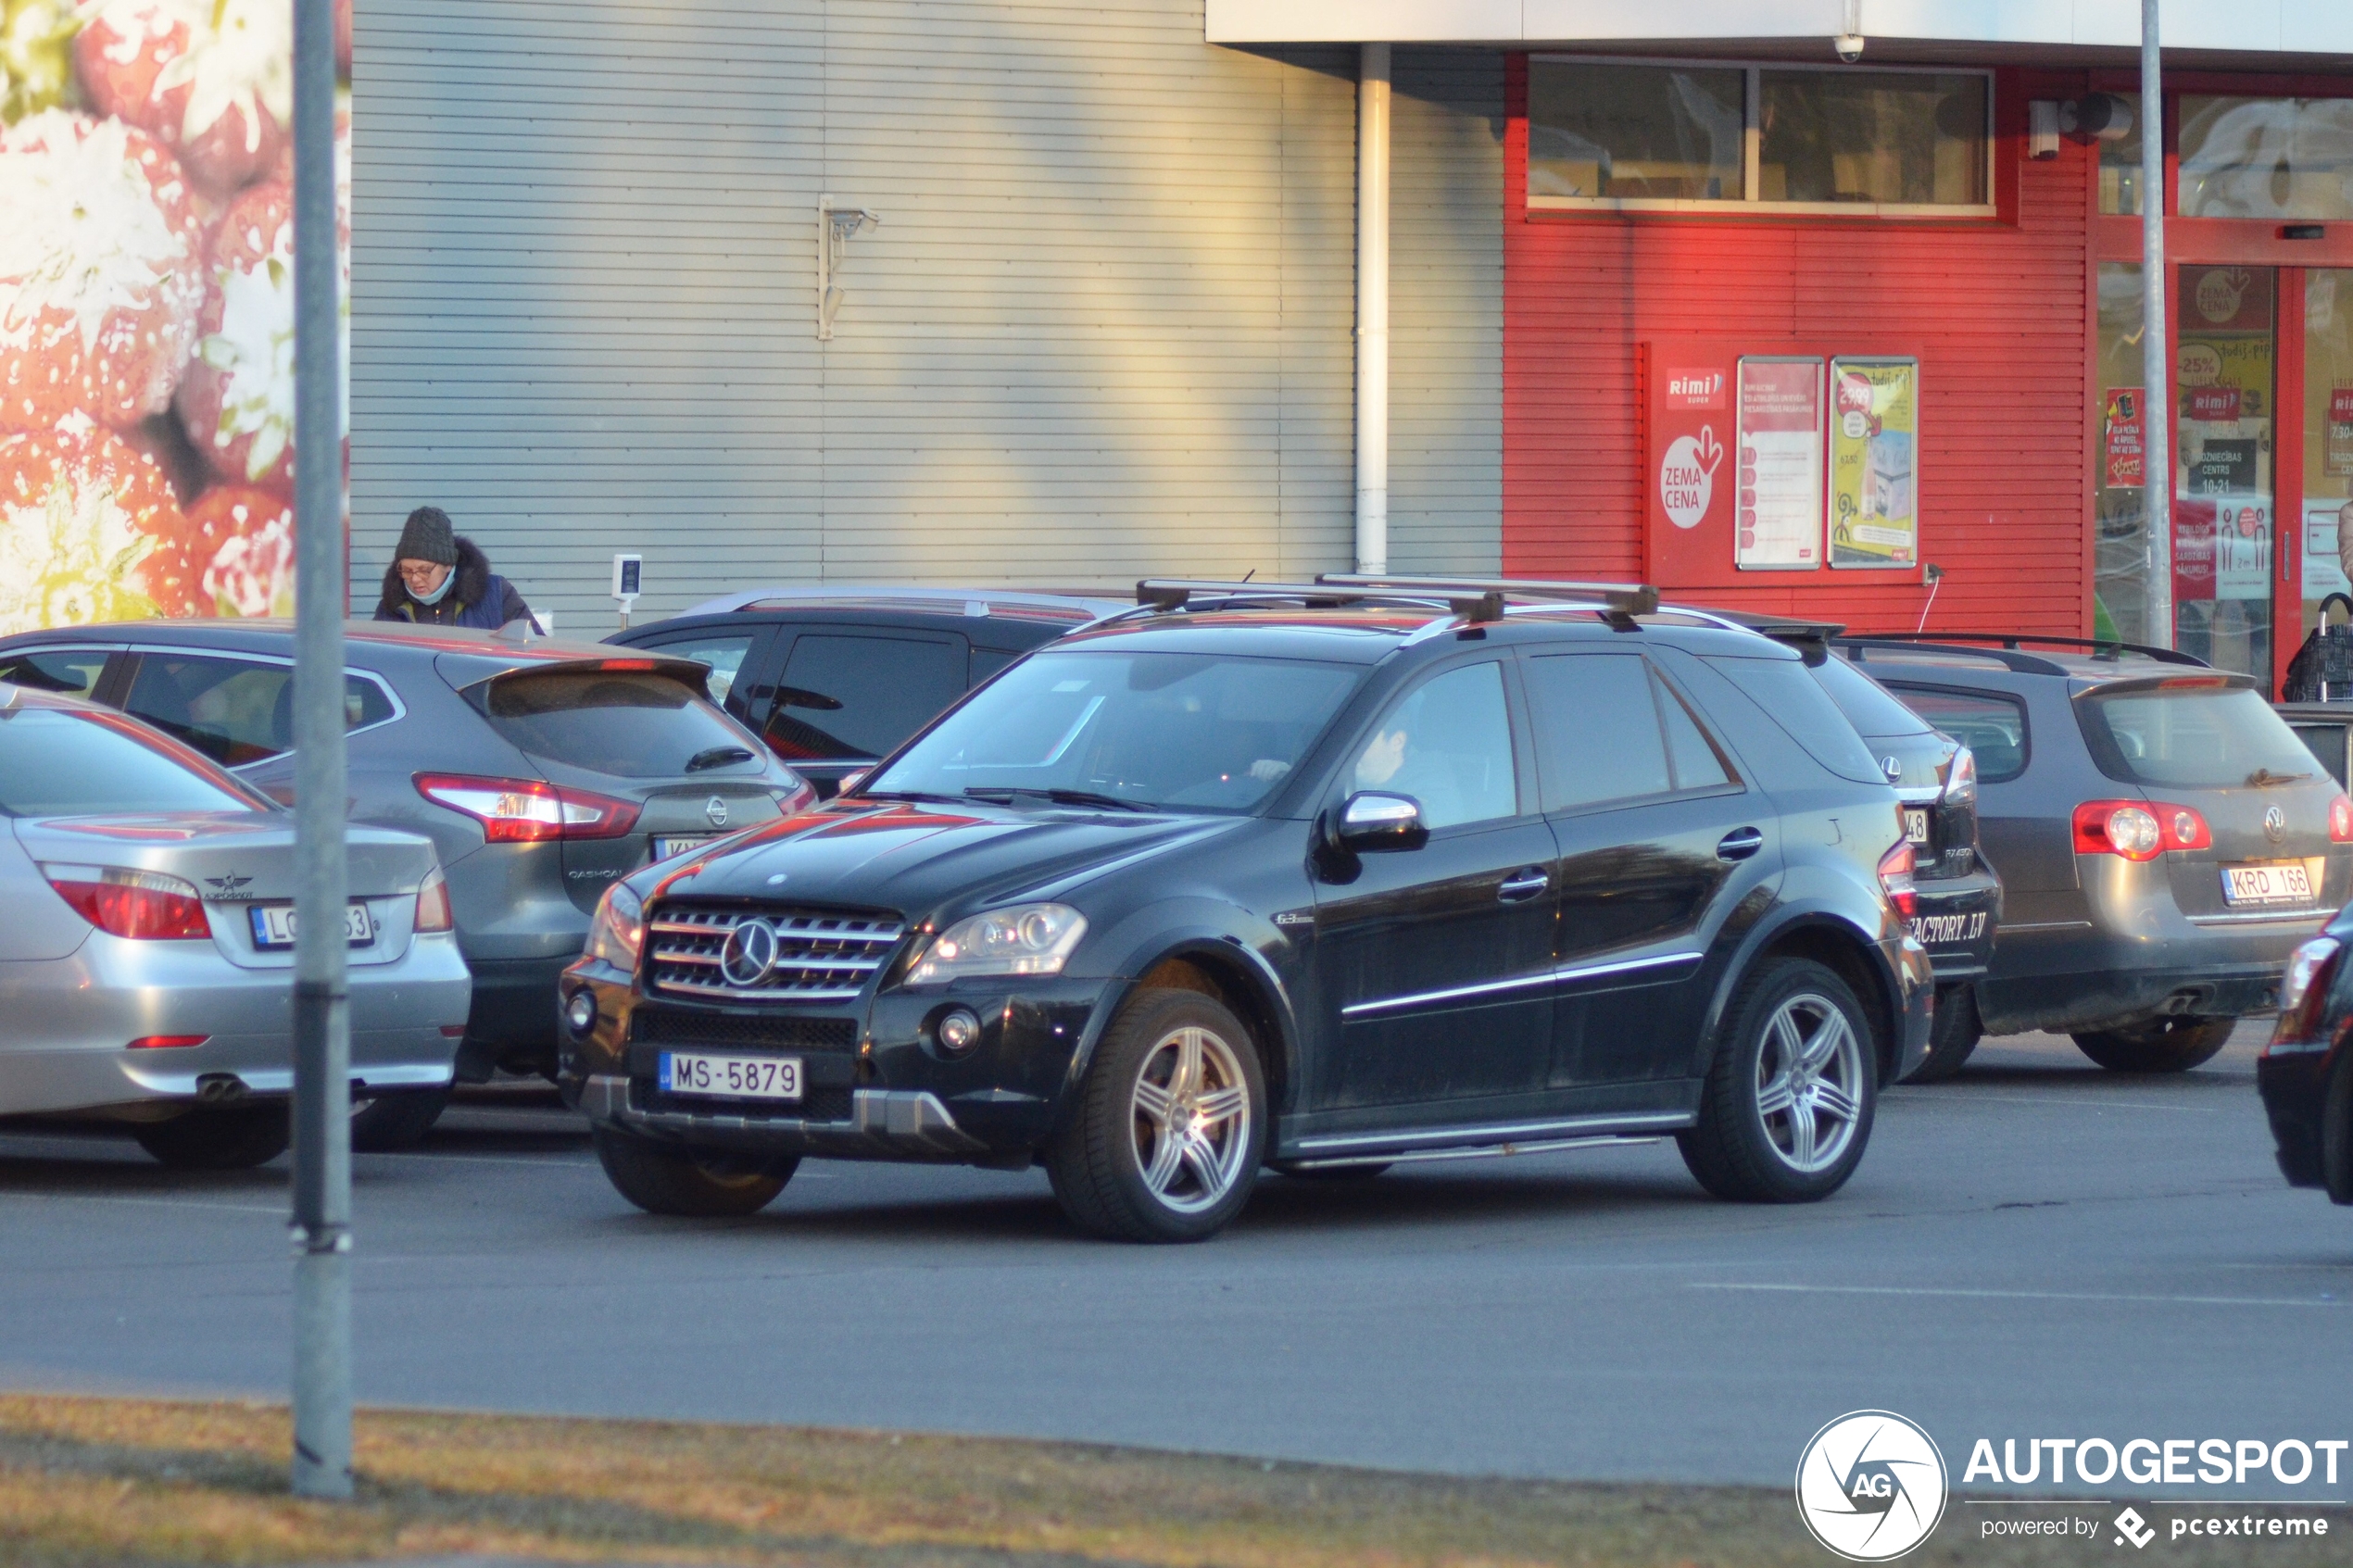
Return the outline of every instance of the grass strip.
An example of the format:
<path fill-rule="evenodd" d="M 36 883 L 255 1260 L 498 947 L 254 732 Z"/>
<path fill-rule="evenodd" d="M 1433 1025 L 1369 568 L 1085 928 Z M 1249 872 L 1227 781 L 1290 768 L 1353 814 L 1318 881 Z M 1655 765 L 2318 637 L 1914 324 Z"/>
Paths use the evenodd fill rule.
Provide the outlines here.
<path fill-rule="evenodd" d="M 1578 1484 L 1438 1476 L 1057 1443 L 850 1431 L 384 1411 L 361 1411 L 357 1425 L 358 1499 L 347 1506 L 296 1500 L 285 1488 L 288 1412 L 270 1404 L 0 1395 L 0 1562 L 27 1568 L 157 1568 L 160 1565 L 335 1563 L 474 1554 L 585 1563 L 807 1564 L 814 1568 L 1020 1568 L 1116 1563 L 1232 1568 L 1508 1568 L 1542 1563 L 1597 1568 L 1811 1568 L 1833 1561 L 1805 1535 L 1786 1489 Z M 1906 1562 L 2031 1568 L 2080 1561 L 2082 1542 L 1981 1541 L 1975 1510 L 1956 1502 L 1939 1533 Z M 2328 1540 L 2263 1542 L 2266 1564 L 2341 1563 L 2353 1530 L 2353 1512 L 2334 1520 Z M 2170 1546 L 2171 1564 L 2245 1561 L 2185 1540 Z"/>

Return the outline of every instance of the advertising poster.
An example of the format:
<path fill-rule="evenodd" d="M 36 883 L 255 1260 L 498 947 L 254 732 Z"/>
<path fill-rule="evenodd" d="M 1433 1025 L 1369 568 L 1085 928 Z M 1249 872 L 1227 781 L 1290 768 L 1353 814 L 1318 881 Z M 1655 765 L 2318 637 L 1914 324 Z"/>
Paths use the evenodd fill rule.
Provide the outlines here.
<path fill-rule="evenodd" d="M 289 0 L 0 0 L 0 632 L 139 617 L 291 614 L 293 594 L 292 8 Z M 347 365 L 349 122 L 346 94 L 335 122 Z M 337 5 L 339 69 L 349 82 L 349 6 Z"/>
<path fill-rule="evenodd" d="M 2331 389 L 2324 432 L 2324 471 L 2331 476 L 2353 477 L 2353 386 L 2338 385 Z"/>
<path fill-rule="evenodd" d="M 2214 597 L 2220 600 L 2267 600 L 2270 596 L 2273 533 L 2271 500 L 2261 495 L 2223 495 L 2216 497 L 2213 540 Z"/>
<path fill-rule="evenodd" d="M 1821 562 L 1823 372 L 1820 359 L 1743 357 L 1738 364 L 1737 449 L 1738 464 L 1733 561 L 1741 571 L 1812 570 Z"/>
<path fill-rule="evenodd" d="M 2184 497 L 2176 499 L 2171 512 L 2174 566 L 2174 595 L 2177 604 L 2213 600 L 2216 596 L 2216 537 L 2219 504 L 2211 498 L 2196 499 Z"/>
<path fill-rule="evenodd" d="M 1831 361 L 1832 398 L 1830 446 L 1830 564 L 1834 568 L 1912 569 L 1919 559 L 1916 462 L 1919 370 L 1916 358 L 1840 358 Z"/>
<path fill-rule="evenodd" d="M 2145 482 L 2145 454 L 2142 388 L 2112 388 L 2106 391 L 2103 422 L 2104 483 L 2110 488 L 2141 487 Z"/>

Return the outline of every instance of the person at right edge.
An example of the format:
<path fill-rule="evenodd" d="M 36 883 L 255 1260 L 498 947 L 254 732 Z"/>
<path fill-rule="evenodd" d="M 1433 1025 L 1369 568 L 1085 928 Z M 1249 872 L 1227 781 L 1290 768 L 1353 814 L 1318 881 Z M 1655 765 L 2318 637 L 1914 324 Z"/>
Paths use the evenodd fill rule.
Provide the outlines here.
<path fill-rule="evenodd" d="M 409 514 L 384 583 L 374 620 L 496 630 L 517 621 L 528 621 L 534 632 L 547 634 L 517 589 L 507 580 L 492 571 L 485 554 L 469 539 L 455 534 L 452 521 L 442 508 L 423 505 Z"/>

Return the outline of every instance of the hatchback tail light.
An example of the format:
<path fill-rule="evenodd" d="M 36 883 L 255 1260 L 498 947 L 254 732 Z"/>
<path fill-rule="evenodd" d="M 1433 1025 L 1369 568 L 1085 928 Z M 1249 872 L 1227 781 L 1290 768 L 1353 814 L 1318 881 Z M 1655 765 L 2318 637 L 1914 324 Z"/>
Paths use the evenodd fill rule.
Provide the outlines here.
<path fill-rule="evenodd" d="M 2184 805 L 2121 800 L 2102 800 L 2083 803 L 2075 809 L 2072 819 L 2073 847 L 2077 854 L 2112 854 L 2133 862 L 2147 862 L 2165 851 L 2211 848 L 2211 832 L 2201 813 Z"/>
<path fill-rule="evenodd" d="M 2353 802 L 2342 793 L 2332 798 L 2329 813 L 2329 834 L 2332 843 L 2353 843 Z"/>
<path fill-rule="evenodd" d="M 1978 797 L 1978 772 L 1972 750 L 1964 744 L 1958 747 L 1949 765 L 1941 798 L 1944 803 L 1954 806 L 1973 805 Z"/>
<path fill-rule="evenodd" d="M 1902 919 L 1908 922 L 1915 918 L 1917 911 L 1917 895 L 1914 878 L 1916 860 L 1913 846 L 1906 840 L 1899 843 L 1881 857 L 1878 865 L 1878 877 L 1888 900 Z"/>
<path fill-rule="evenodd" d="M 2275 1046 L 2324 1043 L 2327 1002 L 2343 954 L 2342 945 L 2332 937 L 2321 936 L 2306 942 L 2294 952 L 2285 969 L 2280 998 L 2280 1010 L 2271 1044 Z"/>
<path fill-rule="evenodd" d="M 188 1048 L 200 1046 L 208 1042 L 211 1036 L 206 1035 L 160 1035 L 141 1037 L 129 1041 L 127 1049 L 170 1048 Z"/>
<path fill-rule="evenodd" d="M 41 872 L 59 896 L 89 923 L 111 935 L 132 939 L 182 940 L 209 939 L 211 933 L 195 886 L 173 875 L 120 868 L 44 863 Z"/>
<path fill-rule="evenodd" d="M 446 878 L 437 865 L 428 874 L 418 892 L 414 931 L 419 934 L 447 933 L 454 929 L 454 919 L 450 897 Z"/>
<path fill-rule="evenodd" d="M 417 789 L 428 801 L 463 813 L 483 824 L 487 842 L 534 842 L 559 839 L 601 839 L 623 836 L 635 827 L 641 809 L 637 804 L 585 791 L 552 785 L 543 781 L 428 773 L 420 773 L 414 777 Z"/>

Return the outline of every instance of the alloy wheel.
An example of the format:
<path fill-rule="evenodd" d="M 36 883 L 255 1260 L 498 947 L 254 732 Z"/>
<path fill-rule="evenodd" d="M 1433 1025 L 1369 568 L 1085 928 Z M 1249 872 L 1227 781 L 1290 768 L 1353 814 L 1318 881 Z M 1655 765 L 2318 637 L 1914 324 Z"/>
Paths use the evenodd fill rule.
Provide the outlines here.
<path fill-rule="evenodd" d="M 1146 1052 L 1133 1090 L 1130 1124 L 1137 1166 L 1155 1199 L 1174 1211 L 1190 1213 L 1213 1208 L 1235 1187 L 1252 1145 L 1250 1095 L 1243 1071 L 1233 1047 L 1217 1034 L 1195 1024 L 1173 1029 Z"/>
<path fill-rule="evenodd" d="M 1804 991 L 1783 1001 L 1766 1026 L 1764 1047 L 1758 1055 L 1755 1084 L 1756 1104 L 1768 1138 L 1781 1160 L 1794 1171 L 1810 1174 L 1838 1163 L 1854 1136 L 1861 1111 L 1865 1063 L 1860 1042 L 1845 1012 L 1826 997 Z"/>

